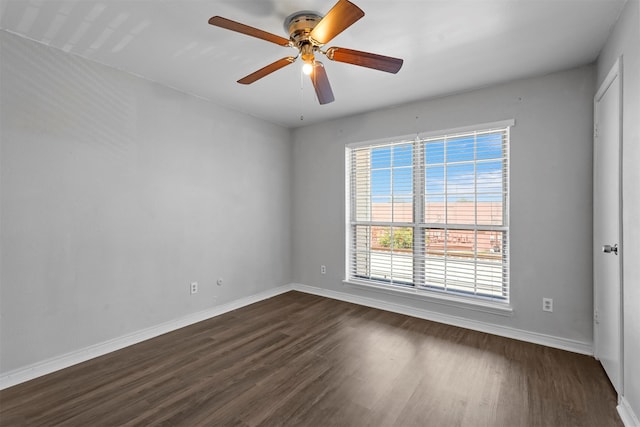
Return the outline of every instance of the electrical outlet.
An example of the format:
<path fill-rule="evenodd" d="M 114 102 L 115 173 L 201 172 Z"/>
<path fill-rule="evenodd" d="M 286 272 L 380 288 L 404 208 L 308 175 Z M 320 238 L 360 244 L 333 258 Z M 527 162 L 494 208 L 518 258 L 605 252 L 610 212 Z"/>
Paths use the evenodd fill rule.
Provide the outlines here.
<path fill-rule="evenodd" d="M 322 274 L 326 274 L 326 267 L 325 265 L 321 265 L 320 268 L 321 275 Z"/>
<path fill-rule="evenodd" d="M 548 312 L 553 312 L 553 299 L 551 298 L 543 298 L 543 301 L 542 310 Z"/>
<path fill-rule="evenodd" d="M 198 291 L 198 283 L 196 282 L 192 282 L 190 285 L 190 294 L 196 294 Z"/>

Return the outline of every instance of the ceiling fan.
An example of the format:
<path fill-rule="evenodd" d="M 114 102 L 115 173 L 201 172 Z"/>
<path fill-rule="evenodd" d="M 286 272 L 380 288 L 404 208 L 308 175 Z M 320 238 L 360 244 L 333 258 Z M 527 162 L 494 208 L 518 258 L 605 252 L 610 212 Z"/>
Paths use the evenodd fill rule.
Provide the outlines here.
<path fill-rule="evenodd" d="M 292 63 L 299 57 L 304 61 L 303 72 L 310 77 L 320 104 L 326 104 L 334 101 L 334 96 L 323 64 L 314 57 L 318 52 L 323 54 L 330 60 L 366 67 L 395 74 L 399 71 L 403 63 L 402 59 L 339 47 L 331 47 L 326 50 L 322 50 L 323 46 L 351 25 L 364 16 L 364 12 L 348 0 L 339 0 L 325 16 L 313 11 L 299 11 L 288 16 L 284 23 L 285 30 L 289 32 L 289 39 L 218 16 L 209 19 L 209 24 L 251 36 L 286 47 L 294 47 L 298 49 L 298 55 L 285 57 L 274 62 L 238 80 L 242 84 L 250 84 Z"/>

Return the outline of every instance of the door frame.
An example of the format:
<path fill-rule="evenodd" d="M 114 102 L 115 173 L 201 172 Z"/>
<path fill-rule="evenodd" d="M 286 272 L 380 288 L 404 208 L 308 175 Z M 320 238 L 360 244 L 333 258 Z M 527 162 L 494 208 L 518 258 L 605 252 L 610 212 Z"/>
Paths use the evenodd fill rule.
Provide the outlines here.
<path fill-rule="evenodd" d="M 619 319 L 619 340 L 620 344 L 619 353 L 619 362 L 620 366 L 619 371 L 620 385 L 619 396 L 624 395 L 624 320 L 623 312 L 624 308 L 624 288 L 623 284 L 624 280 L 623 273 L 624 258 L 623 225 L 623 169 L 623 137 L 623 91 L 622 68 L 622 56 L 620 56 L 613 65 L 594 96 L 594 136 L 593 140 L 594 146 L 594 180 L 595 178 L 595 144 L 597 143 L 598 133 L 597 123 L 599 102 L 603 97 L 614 81 L 618 79 L 619 84 L 618 89 L 618 145 L 619 149 L 618 154 L 618 205 L 619 209 L 618 244 L 619 291 L 619 304 L 620 308 Z M 598 305 L 597 302 L 597 292 L 594 292 L 594 340 L 593 349 L 595 358 L 599 360 L 598 353 L 596 314 L 595 309 Z M 605 242 L 594 242 L 594 245 L 600 245 Z M 594 291 L 595 289 L 595 273 L 594 275 Z"/>

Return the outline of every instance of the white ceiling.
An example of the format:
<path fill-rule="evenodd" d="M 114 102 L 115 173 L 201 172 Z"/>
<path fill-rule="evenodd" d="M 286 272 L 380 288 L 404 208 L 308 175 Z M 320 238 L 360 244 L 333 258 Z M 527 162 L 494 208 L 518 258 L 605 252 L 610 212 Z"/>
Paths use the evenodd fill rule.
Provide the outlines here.
<path fill-rule="evenodd" d="M 335 96 L 335 102 L 319 106 L 308 77 L 302 78 L 299 61 L 250 85 L 237 85 L 236 80 L 280 58 L 296 54 L 296 50 L 209 25 L 210 16 L 219 15 L 288 38 L 282 24 L 286 16 L 300 10 L 314 10 L 324 14 L 334 5 L 333 0 L 0 0 L 0 28 L 48 45 L 146 78 L 213 101 L 218 104 L 289 127 L 294 127 L 418 100 L 467 90 L 496 83 L 555 71 L 589 63 L 595 60 L 626 0 L 352 0 L 366 15 L 328 44 L 403 58 L 405 63 L 397 75 L 323 59 Z"/>

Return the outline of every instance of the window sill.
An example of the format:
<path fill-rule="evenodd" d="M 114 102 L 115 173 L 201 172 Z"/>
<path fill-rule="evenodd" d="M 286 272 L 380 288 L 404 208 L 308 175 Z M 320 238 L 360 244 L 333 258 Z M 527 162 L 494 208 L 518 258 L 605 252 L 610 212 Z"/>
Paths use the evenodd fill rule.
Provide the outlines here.
<path fill-rule="evenodd" d="M 352 280 L 343 280 L 344 285 L 370 290 L 376 292 L 408 298 L 416 300 L 422 300 L 430 302 L 464 309 L 505 316 L 511 316 L 513 313 L 513 307 L 509 304 L 442 293 L 417 289 L 394 285 L 381 285 L 350 279 Z"/>

